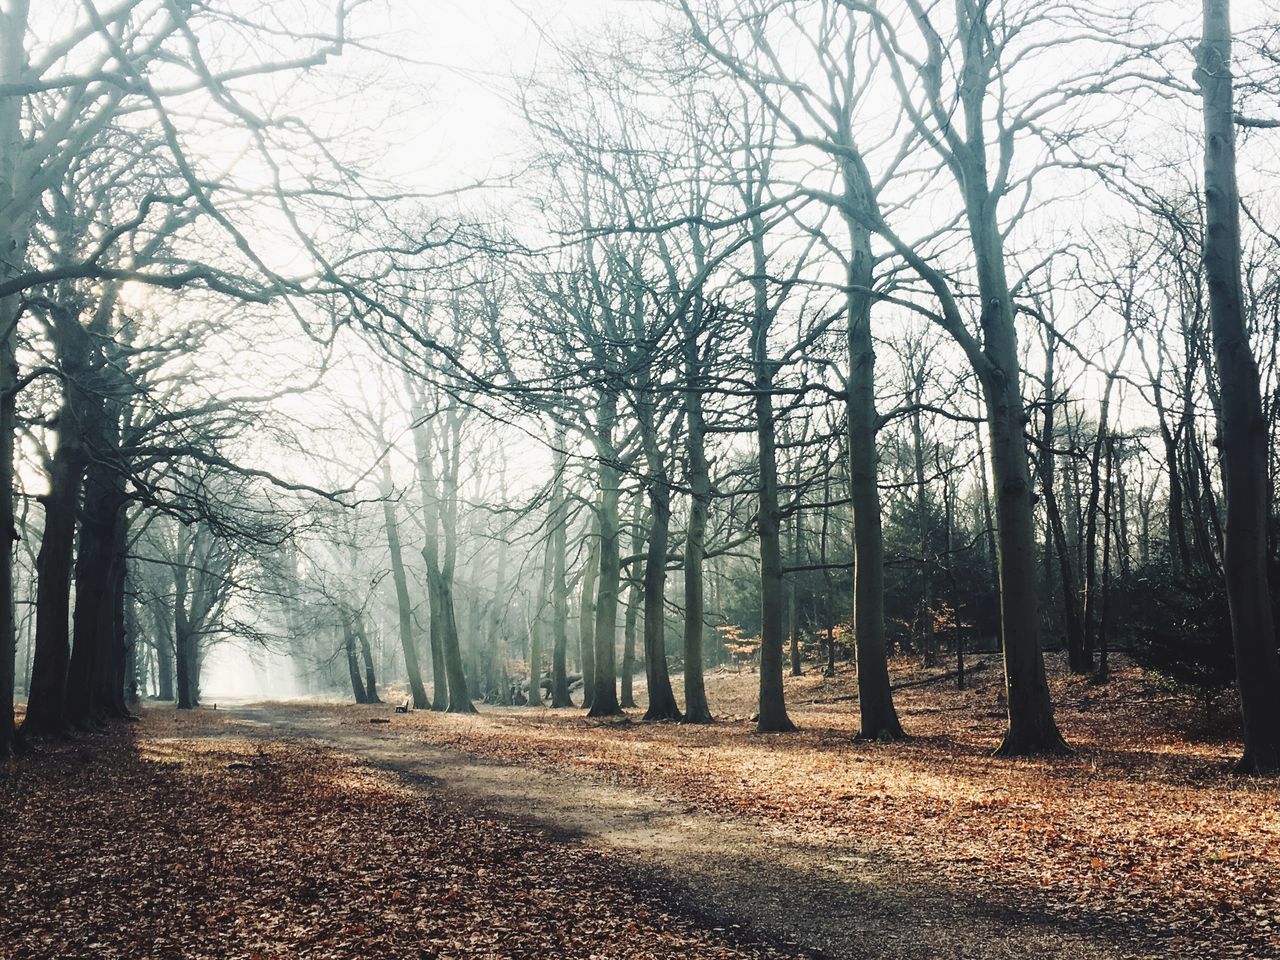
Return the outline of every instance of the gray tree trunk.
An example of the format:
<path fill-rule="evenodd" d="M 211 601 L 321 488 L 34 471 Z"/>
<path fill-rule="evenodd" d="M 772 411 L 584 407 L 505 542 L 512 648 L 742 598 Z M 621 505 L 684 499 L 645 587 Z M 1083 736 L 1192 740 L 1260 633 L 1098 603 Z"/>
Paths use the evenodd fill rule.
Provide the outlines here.
<path fill-rule="evenodd" d="M 382 488 L 384 521 L 396 595 L 399 633 L 414 709 L 425 710 L 431 707 L 422 678 L 413 628 L 412 607 L 404 564 L 395 505 L 390 499 L 392 488 L 389 464 L 383 459 Z"/>
<path fill-rule="evenodd" d="M 1196 79 L 1202 95 L 1205 130 L 1204 158 L 1206 221 L 1203 255 L 1208 284 L 1211 328 L 1221 397 L 1219 433 L 1227 512 L 1224 560 L 1245 742 L 1238 770 L 1257 774 L 1280 772 L 1280 667 L 1265 564 L 1268 505 L 1266 425 L 1262 409 L 1258 371 L 1249 340 L 1241 278 L 1240 206 L 1236 176 L 1231 36 L 1228 0 L 1203 0 L 1204 37 L 1196 50 Z"/>

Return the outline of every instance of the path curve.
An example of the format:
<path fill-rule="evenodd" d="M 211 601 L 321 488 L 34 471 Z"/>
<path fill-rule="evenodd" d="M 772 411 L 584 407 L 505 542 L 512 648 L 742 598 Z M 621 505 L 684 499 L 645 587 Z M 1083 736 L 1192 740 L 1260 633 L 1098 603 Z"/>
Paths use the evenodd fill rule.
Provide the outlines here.
<path fill-rule="evenodd" d="M 1074 923 L 1055 914 L 1030 914 L 984 902 L 941 883 L 932 886 L 855 845 L 810 844 L 787 836 L 782 830 L 701 813 L 680 804 L 656 799 L 637 789 L 489 761 L 460 750 L 425 743 L 399 733 L 393 724 L 376 725 L 341 710 L 297 714 L 271 704 L 232 705 L 227 733 L 305 739 L 340 751 L 370 766 L 395 773 L 412 787 L 521 824 L 530 830 L 574 841 L 624 860 L 636 883 L 671 907 L 716 928 L 732 929 L 795 950 L 797 956 L 859 960 L 1015 960 L 1133 960 L 1163 956 L 1146 931 L 1120 928 L 1099 931 L 1089 922 Z"/>

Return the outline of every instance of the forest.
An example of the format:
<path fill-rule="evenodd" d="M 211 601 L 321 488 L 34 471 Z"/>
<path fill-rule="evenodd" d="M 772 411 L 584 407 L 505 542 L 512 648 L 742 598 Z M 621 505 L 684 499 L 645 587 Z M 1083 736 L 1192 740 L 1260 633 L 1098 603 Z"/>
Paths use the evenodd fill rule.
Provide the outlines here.
<path fill-rule="evenodd" d="M 1280 958 L 1280 10 L 1261 0 L 242 0 L 0 0 L 0 461 L 9 544 L 0 567 L 0 958 L 672 957 Z"/>

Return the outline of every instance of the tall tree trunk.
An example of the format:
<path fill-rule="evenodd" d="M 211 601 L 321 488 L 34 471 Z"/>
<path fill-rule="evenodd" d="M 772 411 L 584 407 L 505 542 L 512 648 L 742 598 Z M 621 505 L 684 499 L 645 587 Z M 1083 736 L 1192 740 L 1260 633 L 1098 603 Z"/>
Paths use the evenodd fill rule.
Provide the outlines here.
<path fill-rule="evenodd" d="M 1113 497 L 1114 435 L 1108 434 L 1105 461 L 1105 485 L 1103 499 L 1104 522 L 1103 541 L 1103 552 L 1101 576 L 1101 598 L 1098 631 L 1098 643 L 1100 651 L 1098 678 L 1104 681 L 1109 678 L 1108 629 L 1109 609 L 1111 590 L 1111 547 L 1113 527 Z"/>
<path fill-rule="evenodd" d="M 648 546 L 644 574 L 644 640 L 647 686 L 647 709 L 643 719 L 648 721 L 681 720 L 682 716 L 670 682 L 665 641 L 665 588 L 670 518 L 670 490 L 663 477 L 652 483 L 649 493 L 650 504 Z"/>
<path fill-rule="evenodd" d="M 364 704 L 369 703 L 361 676 L 356 646 L 356 636 L 347 613 L 344 609 L 341 613 L 345 653 L 353 695 L 357 704 Z M 182 659 L 180 655 L 179 660 L 179 681 L 180 691 L 186 688 L 182 681 Z M 184 705 L 180 700 L 179 707 L 183 709 Z"/>
<path fill-rule="evenodd" d="M 861 730 L 858 735 L 864 739 L 902 739 L 904 735 L 893 701 L 888 673 L 884 615 L 884 552 L 877 470 L 876 432 L 879 424 L 875 403 L 875 359 L 871 325 L 872 254 L 869 234 L 849 219 L 851 254 L 848 270 L 849 284 L 846 305 L 849 320 L 848 341 L 847 425 L 849 441 L 849 486 L 853 517 L 854 553 L 854 623 Z M 850 165 L 846 164 L 846 189 L 867 199 Z"/>
<path fill-rule="evenodd" d="M 579 657 L 583 686 L 583 698 L 582 707 L 589 710 L 594 700 L 596 594 L 599 566 L 599 524 L 598 517 L 592 522 L 588 553 L 582 575 L 579 608 Z"/>
<path fill-rule="evenodd" d="M 834 677 L 836 672 L 835 635 L 835 626 L 831 606 L 831 598 L 834 592 L 832 573 L 828 562 L 831 527 L 831 500 L 832 470 L 826 469 L 823 475 L 823 504 L 821 525 L 819 531 L 819 561 L 821 566 L 824 586 L 821 599 L 822 613 L 822 621 L 825 626 L 826 638 L 826 663 L 823 676 Z"/>
<path fill-rule="evenodd" d="M 561 428 L 556 431 L 555 473 L 552 489 L 552 578 L 551 582 L 553 647 L 552 654 L 552 708 L 572 707 L 567 678 L 567 641 L 568 593 L 566 563 L 567 522 L 564 473 L 567 465 L 565 429 Z"/>
<path fill-rule="evenodd" d="M 704 564 L 706 529 L 711 493 L 711 483 L 705 448 L 705 426 L 703 416 L 702 391 L 705 386 L 704 368 L 699 356 L 696 327 L 685 336 L 686 477 L 690 490 L 690 512 L 686 531 L 683 569 L 685 601 L 684 626 L 684 673 L 685 723 L 710 723 L 712 718 L 705 692 L 703 643 L 705 612 L 704 583 Z M 699 299 L 696 316 L 701 318 L 705 306 Z"/>
<path fill-rule="evenodd" d="M 767 302 L 767 262 L 764 249 L 764 227 L 759 217 L 752 217 L 753 280 L 754 298 L 752 344 L 759 479 L 757 525 L 759 541 L 761 588 L 761 640 L 757 732 L 786 732 L 796 729 L 786 712 L 783 679 L 783 571 L 780 540 L 780 517 L 776 451 L 775 418 L 773 406 L 774 364 L 768 353 L 768 333 L 774 315 Z"/>
<path fill-rule="evenodd" d="M 70 592 L 79 494 L 87 461 L 77 437 L 68 405 L 64 404 L 60 420 L 58 447 L 52 458 L 48 493 L 40 497 L 45 513 L 44 529 L 36 564 L 36 628 L 28 707 L 23 729 L 30 734 L 58 733 L 65 725 L 65 695 L 70 653 Z"/>
<path fill-rule="evenodd" d="M 399 635 L 414 708 L 420 710 L 430 709 L 430 704 L 422 678 L 417 647 L 414 636 L 412 607 L 404 564 L 395 505 L 389 498 L 392 492 L 392 487 L 389 464 L 383 459 L 382 486 L 384 522 L 397 601 Z"/>
<path fill-rule="evenodd" d="M 459 713 L 472 713 L 477 712 L 471 700 L 459 642 L 456 615 L 452 592 L 452 583 L 440 572 L 435 573 L 436 593 L 443 611 L 442 635 L 448 694 L 448 712 Z"/>
<path fill-rule="evenodd" d="M 1241 247 L 1235 153 L 1231 37 L 1228 0 L 1203 0 L 1204 36 L 1196 51 L 1196 78 L 1202 93 L 1205 134 L 1204 158 L 1206 221 L 1203 256 L 1209 291 L 1210 318 L 1221 398 L 1219 433 L 1226 501 L 1224 561 L 1244 731 L 1244 752 L 1237 769 L 1251 774 L 1280 772 L 1280 666 L 1265 564 L 1266 531 L 1268 520 L 1266 426 L 1261 403 L 1258 371 L 1248 337 L 1241 278 Z"/>
<path fill-rule="evenodd" d="M 599 525 L 599 564 L 594 629 L 594 652 L 592 702 L 588 715 L 592 717 L 616 716 L 622 713 L 617 694 L 616 646 L 618 595 L 620 578 L 619 517 L 620 480 L 613 458 L 616 453 L 611 447 L 617 416 L 617 396 L 604 390 L 600 399 L 597 429 L 602 445 L 599 451 L 599 478 L 601 493 L 598 515 Z"/>
<path fill-rule="evenodd" d="M 36 562 L 36 627 L 28 705 L 23 731 L 37 734 L 59 732 L 65 725 L 65 695 L 70 653 L 70 592 L 79 497 L 89 459 L 81 417 L 93 412 L 97 400 L 86 393 L 92 391 L 90 365 L 92 344 L 77 311 L 56 306 L 52 311 L 52 337 L 63 378 L 63 398 L 57 421 L 57 445 L 49 464 L 49 492 L 40 497 L 45 516 L 44 529 Z"/>
<path fill-rule="evenodd" d="M 911 416 L 913 443 L 914 470 L 916 485 L 916 520 L 918 528 L 921 562 L 920 637 L 920 648 L 926 665 L 933 666 L 936 661 L 936 655 L 933 616 L 933 563 L 930 532 L 930 520 L 925 475 L 925 457 L 922 415 L 917 405 Z M 915 403 L 919 404 L 922 399 L 922 385 L 917 383 L 914 391 Z"/>
<path fill-rule="evenodd" d="M 544 704 L 542 697 L 542 639 L 543 621 L 540 614 L 529 621 L 529 665 L 527 706 L 541 708 Z M 503 681 L 505 686 L 506 679 L 504 675 Z M 545 601 L 545 590 L 543 596 Z"/>
<path fill-rule="evenodd" d="M 175 655 L 177 690 L 177 708 L 183 710 L 195 709 L 199 704 L 198 659 L 197 640 L 185 631 L 180 630 L 176 632 Z"/>
<path fill-rule="evenodd" d="M 995 592 L 997 612 L 1000 606 L 1000 594 L 1001 588 L 999 576 L 994 522 L 988 477 L 989 473 L 989 462 L 980 427 L 975 424 L 974 432 L 978 453 L 978 467 L 980 483 L 982 514 L 984 525 L 986 555 L 989 571 L 989 580 Z M 998 649 L 1003 650 L 1004 644 L 1002 620 L 997 615 L 996 622 Z"/>
<path fill-rule="evenodd" d="M 446 427 L 441 437 L 444 468 L 440 477 L 443 503 L 440 512 L 441 527 L 444 537 L 443 561 L 436 571 L 437 589 L 444 611 L 444 628 L 441 633 L 449 695 L 448 713 L 476 713 L 464 665 L 453 595 L 457 551 L 459 502 L 458 477 L 461 459 L 461 414 L 456 405 L 447 408 Z"/>
<path fill-rule="evenodd" d="M 1088 504 L 1086 508 L 1086 556 L 1084 572 L 1084 634 L 1083 655 L 1077 664 L 1072 664 L 1073 672 L 1082 673 L 1092 669 L 1098 629 L 1097 537 L 1098 519 L 1102 489 L 1103 453 L 1110 455 L 1110 405 L 1115 383 L 1128 345 L 1126 341 L 1113 366 L 1109 369 L 1099 410 L 1098 428 L 1091 456 L 1090 487 Z"/>
<path fill-rule="evenodd" d="M 427 588 L 429 608 L 429 634 L 432 669 L 431 709 L 442 712 L 447 710 L 449 705 L 448 683 L 444 647 L 444 624 L 445 616 L 437 590 L 436 579 L 432 572 L 439 564 L 439 502 L 433 460 L 433 428 L 428 422 L 425 406 L 420 394 L 411 381 L 406 376 L 406 384 L 412 399 L 412 413 L 415 421 L 412 430 L 415 452 L 415 458 L 423 510 L 424 540 L 421 552 L 427 571 Z"/>
<path fill-rule="evenodd" d="M 990 366 L 981 378 L 987 411 L 995 506 L 1008 719 L 1008 729 L 997 753 L 1006 756 L 1062 752 L 1067 749 L 1054 720 L 1039 636 L 1039 612 L 1035 557 L 1035 530 L 1031 486 L 1024 432 L 1027 419 L 1021 392 L 1021 373 L 1013 306 L 1004 271 L 1002 240 L 995 221 L 994 199 L 986 194 L 985 171 L 979 171 L 980 179 L 968 197 L 970 231 L 975 253 L 982 309 L 983 349 Z"/>
<path fill-rule="evenodd" d="M 14 433 L 16 428 L 17 348 L 18 295 L 0 298 L 0 490 L 5 491 L 0 498 L 0 757 L 10 753 L 16 742 L 14 710 L 16 644 L 13 581 L 13 549 L 17 536 L 14 502 Z M 16 200 L 26 187 L 18 181 L 25 144 L 21 123 L 24 98 L 17 96 L 0 97 L 0 199 L 0 280 L 8 280 L 24 269 L 34 209 L 32 204 Z M 19 83 L 26 79 L 28 62 L 25 48 L 29 3 L 21 2 L 0 8 L 0 83 Z"/>
<path fill-rule="evenodd" d="M 791 676 L 803 676 L 800 644 L 800 630 L 798 610 L 798 575 L 794 572 L 787 576 L 787 614 Z M 792 527 L 790 554 L 792 566 L 800 566 L 803 562 L 803 516 L 798 504 L 792 515 Z"/>
<path fill-rule="evenodd" d="M 148 605 L 151 611 L 154 631 L 153 639 L 157 668 L 157 698 L 162 701 L 171 701 L 176 699 L 174 687 L 174 638 L 173 621 L 168 607 L 162 598 L 153 601 Z"/>
<path fill-rule="evenodd" d="M 434 709 L 452 712 L 476 712 L 469 696 L 459 643 L 452 592 L 451 545 L 453 539 L 452 524 L 457 520 L 448 513 L 456 508 L 456 491 L 450 487 L 451 467 L 450 457 L 457 458 L 458 450 L 448 450 L 449 438 L 439 440 L 444 456 L 443 476 L 438 478 L 435 463 L 435 432 L 424 423 L 419 423 L 413 431 L 424 510 L 424 541 L 422 553 L 427 572 L 430 608 L 434 682 L 433 697 Z M 422 418 L 422 403 L 415 403 L 415 416 Z M 441 530 L 443 524 L 445 541 L 443 559 L 441 555 Z"/>
<path fill-rule="evenodd" d="M 640 608 L 643 598 L 643 581 L 632 573 L 628 578 L 627 597 L 624 621 L 624 639 L 621 684 L 621 705 L 625 708 L 636 708 L 633 687 L 637 630 Z M 643 514 L 643 497 L 636 497 L 630 523 L 631 534 L 629 554 L 637 557 L 644 541 L 642 531 L 647 522 Z"/>
<path fill-rule="evenodd" d="M 529 692 L 527 700 L 528 705 L 534 707 L 544 707 L 542 696 L 542 655 L 545 614 L 551 583 L 554 551 L 552 540 L 548 538 L 546 545 L 538 595 L 533 616 L 529 620 Z M 550 522 L 554 523 L 554 503 Z"/>
<path fill-rule="evenodd" d="M 378 695 L 375 674 L 375 667 L 371 648 L 362 614 L 356 612 L 354 627 L 360 645 L 365 671 L 366 680 L 364 690 L 367 704 L 383 703 Z"/>
<path fill-rule="evenodd" d="M 125 607 L 125 590 L 127 575 L 128 511 L 123 508 L 123 493 L 120 497 L 122 505 L 117 511 L 113 547 L 112 573 L 107 600 L 109 607 L 103 621 L 103 631 L 100 636 L 106 668 L 97 674 L 95 698 L 102 716 L 112 719 L 124 719 L 131 716 L 125 697 L 128 669 L 129 640 Z"/>
<path fill-rule="evenodd" d="M 188 538 L 191 534 L 185 525 L 178 525 L 176 533 L 178 550 L 174 553 L 180 562 L 173 568 L 174 588 L 173 627 L 178 709 L 194 709 L 199 702 L 197 640 L 190 616 L 190 606 L 195 604 L 190 588 L 190 571 L 186 565 L 186 558 L 190 556 Z"/>
<path fill-rule="evenodd" d="M 98 679 L 102 673 L 111 670 L 111 648 L 114 631 L 114 584 L 119 572 L 116 544 L 118 515 L 122 505 L 113 468 L 96 461 L 87 472 L 79 548 L 75 565 L 76 601 L 73 616 L 74 645 L 68 669 L 65 708 L 68 723 L 77 728 L 88 728 L 104 717 L 107 705 L 98 701 Z"/>
<path fill-rule="evenodd" d="M 1042 423 L 1041 442 L 1038 464 L 1043 495 L 1062 586 L 1062 597 L 1069 666 L 1073 673 L 1080 673 L 1087 669 L 1084 660 L 1084 635 L 1075 576 L 1055 487 L 1055 461 L 1053 451 L 1057 402 L 1054 369 L 1056 341 L 1051 335 L 1046 342 L 1045 399 Z"/>

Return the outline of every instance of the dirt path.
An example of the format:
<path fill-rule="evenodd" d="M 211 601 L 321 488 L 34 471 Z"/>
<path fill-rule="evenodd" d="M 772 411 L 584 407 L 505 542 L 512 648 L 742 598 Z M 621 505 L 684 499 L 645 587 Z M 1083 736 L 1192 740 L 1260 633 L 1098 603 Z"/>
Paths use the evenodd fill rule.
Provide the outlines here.
<path fill-rule="evenodd" d="M 306 738 L 338 749 L 371 766 L 395 772 L 415 787 L 623 859 L 638 884 L 673 908 L 714 927 L 738 928 L 755 937 L 793 948 L 798 955 L 847 958 L 1131 958 L 1164 956 L 1151 930 L 1114 925 L 1100 931 L 1089 917 L 1065 922 L 1060 916 L 1022 912 L 938 883 L 851 845 L 809 844 L 786 836 L 779 830 L 708 816 L 628 788 L 487 762 L 471 754 L 409 740 L 392 725 L 370 725 L 362 718 L 343 717 L 340 709 L 299 716 L 264 705 L 233 706 L 231 730 L 256 736 Z"/>

